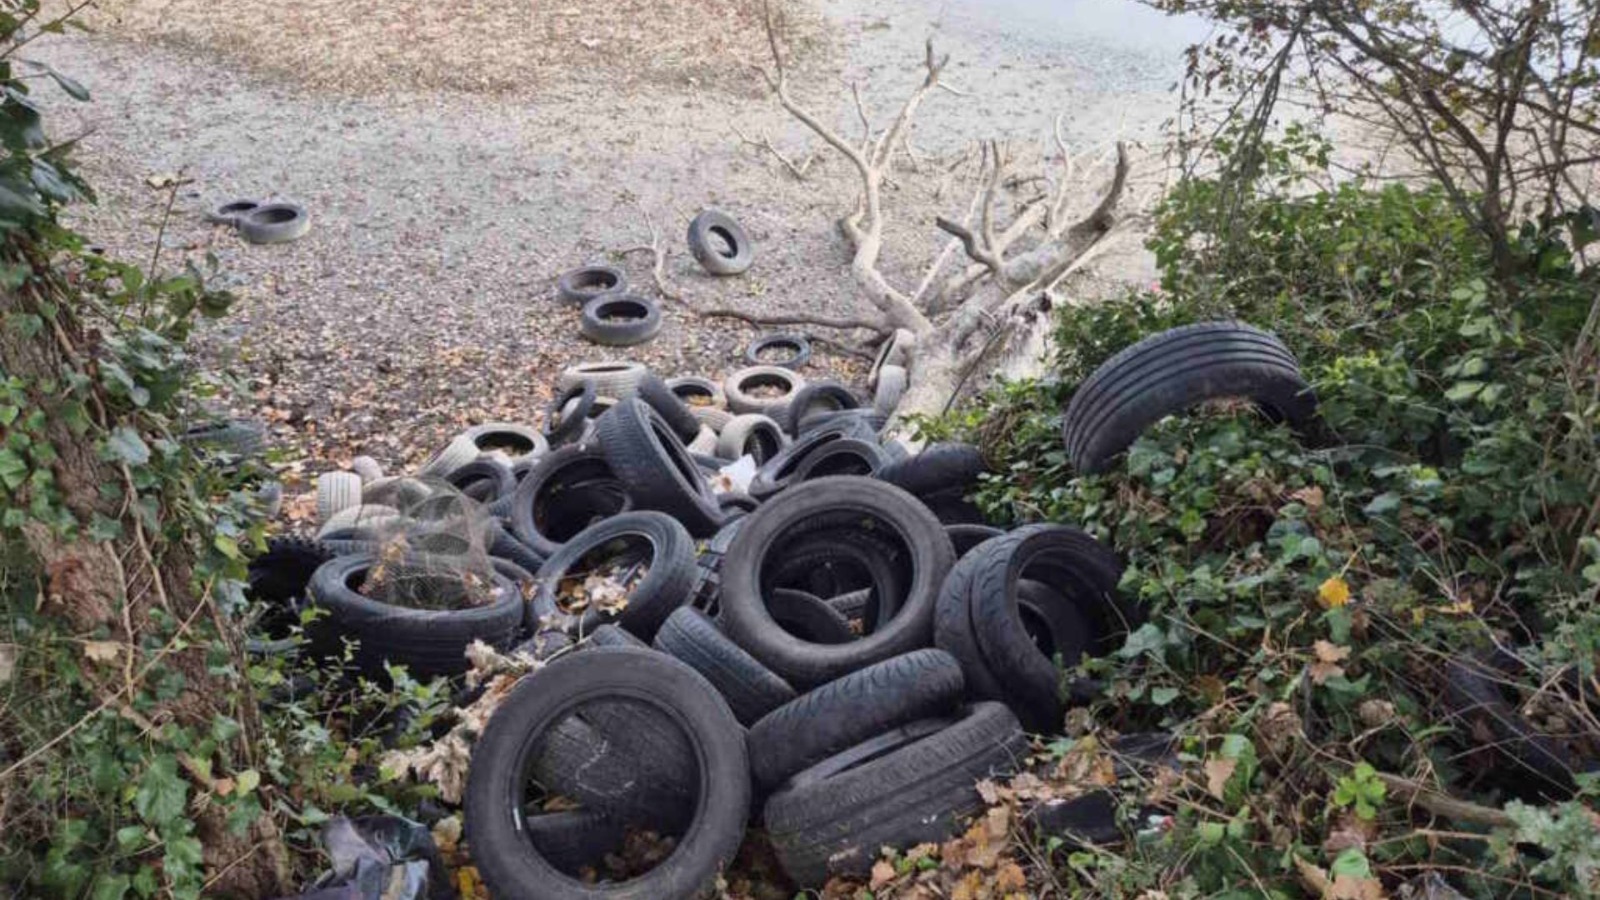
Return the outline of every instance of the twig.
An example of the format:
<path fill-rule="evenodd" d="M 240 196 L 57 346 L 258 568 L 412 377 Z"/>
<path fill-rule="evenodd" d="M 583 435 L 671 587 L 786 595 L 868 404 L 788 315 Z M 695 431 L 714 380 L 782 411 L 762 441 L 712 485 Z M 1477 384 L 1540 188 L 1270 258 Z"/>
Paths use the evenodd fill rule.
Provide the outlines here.
<path fill-rule="evenodd" d="M 875 320 L 831 317 L 807 314 L 788 314 L 758 315 L 737 309 L 725 307 L 697 310 L 698 315 L 705 317 L 733 318 L 755 325 L 786 325 L 805 324 L 838 329 L 866 329 L 881 335 L 893 332 L 883 322 Z"/>
<path fill-rule="evenodd" d="M 1379 772 L 1376 777 L 1390 790 L 1404 799 L 1445 818 L 1495 827 L 1509 827 L 1515 824 L 1511 817 L 1501 810 L 1454 798 L 1413 781 L 1398 776 Z"/>
<path fill-rule="evenodd" d="M 805 181 L 807 177 L 807 171 L 816 158 L 814 153 L 808 155 L 803 162 L 797 164 L 777 148 L 771 141 L 769 136 L 763 132 L 759 141 L 748 136 L 737 126 L 732 126 L 733 130 L 740 138 L 742 142 L 768 152 L 781 162 L 797 180 Z"/>
<path fill-rule="evenodd" d="M 653 256 L 652 276 L 658 292 L 664 297 L 685 306 L 686 302 L 680 293 L 670 287 L 667 281 L 665 269 L 666 259 L 666 249 L 664 243 L 651 215 L 641 202 L 635 201 L 641 215 L 650 233 L 650 244 L 626 248 L 619 252 L 625 255 L 636 252 L 651 252 Z"/>

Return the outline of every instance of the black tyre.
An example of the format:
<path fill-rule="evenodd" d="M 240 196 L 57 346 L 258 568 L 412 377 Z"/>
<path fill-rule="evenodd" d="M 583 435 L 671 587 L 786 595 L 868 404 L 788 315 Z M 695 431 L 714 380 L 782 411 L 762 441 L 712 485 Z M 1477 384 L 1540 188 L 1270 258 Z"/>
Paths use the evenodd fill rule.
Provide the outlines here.
<path fill-rule="evenodd" d="M 572 810 L 525 816 L 522 821 L 527 839 L 552 866 L 565 873 L 576 873 L 585 868 L 598 869 L 607 854 L 612 853 L 622 846 L 626 833 L 624 826 L 596 812 L 587 810 Z"/>
<path fill-rule="evenodd" d="M 919 498 L 953 494 L 957 496 L 968 492 L 977 486 L 979 477 L 987 468 L 977 447 L 962 443 L 935 443 L 926 447 L 918 454 L 885 466 L 877 473 L 877 477 L 902 488 Z"/>
<path fill-rule="evenodd" d="M 642 400 L 631 399 L 620 403 L 597 421 L 596 436 L 606 459 L 626 487 L 636 508 L 662 511 L 677 519 L 695 536 L 706 536 L 714 533 L 721 523 L 722 515 L 714 494 L 686 449 L 667 423 Z"/>
<path fill-rule="evenodd" d="M 830 645 L 845 644 L 855 639 L 849 619 L 820 597 L 800 590 L 777 588 L 771 591 L 767 601 L 767 611 L 774 621 L 788 634 L 810 644 Z"/>
<path fill-rule="evenodd" d="M 1139 621 L 1138 608 L 1115 595 L 1121 567 L 1111 551 L 1080 530 L 1065 526 L 1037 525 L 1021 528 L 979 545 L 956 568 L 968 567 L 963 579 L 952 578 L 940 603 L 951 603 L 951 616 L 939 618 L 935 628 L 966 629 L 967 636 L 936 631 L 936 642 L 967 664 L 971 650 L 968 640 L 975 641 L 979 656 L 1008 702 L 1031 730 L 1050 733 L 1059 730 L 1064 709 L 1063 676 L 1054 659 L 1059 655 L 1067 666 L 1076 665 L 1083 653 L 1097 654 L 1112 651 Z M 1033 603 L 1066 603 L 1075 608 L 1065 613 L 1089 625 L 1089 633 L 1075 634 L 1065 646 L 1053 646 L 1054 635 L 1040 620 L 1050 621 L 1049 615 L 1026 616 L 1019 594 L 1023 579 L 1044 582 L 1059 594 L 1043 591 L 1031 594 Z M 969 675 L 969 683 L 978 686 L 985 679 Z M 956 606 L 967 608 L 964 624 Z"/>
<path fill-rule="evenodd" d="M 636 396 L 646 403 L 662 417 L 684 443 L 694 441 L 700 434 L 703 424 L 692 413 L 687 405 L 668 384 L 651 373 L 640 381 Z"/>
<path fill-rule="evenodd" d="M 857 476 L 869 476 L 875 474 L 885 462 L 882 448 L 875 443 L 855 438 L 845 438 L 825 445 L 807 456 L 799 466 L 792 482 L 801 482 L 822 477 L 846 475 Z"/>
<path fill-rule="evenodd" d="M 716 455 L 722 459 L 736 460 L 748 454 L 758 466 L 777 456 L 786 445 L 787 439 L 776 421 L 767 416 L 753 413 L 736 416 L 730 419 L 719 434 Z"/>
<path fill-rule="evenodd" d="M 467 670 L 466 649 L 476 639 L 503 650 L 511 645 L 524 623 L 524 602 L 514 583 L 495 572 L 495 601 L 482 606 L 444 610 L 413 609 L 377 602 L 357 592 L 376 558 L 366 555 L 339 556 L 318 568 L 310 585 L 311 600 L 329 614 L 311 626 L 313 647 L 323 655 L 337 655 L 343 637 L 359 641 L 354 663 L 367 674 L 383 675 L 385 663 L 405 665 L 414 676 L 457 675 Z"/>
<path fill-rule="evenodd" d="M 1575 775 L 1600 768 L 1600 760 L 1580 761 L 1563 740 L 1571 735 L 1556 735 L 1535 725 L 1520 711 L 1521 700 L 1510 687 L 1530 679 L 1526 664 L 1512 653 L 1496 646 L 1483 651 L 1464 653 L 1449 660 L 1444 667 L 1442 699 L 1451 723 L 1474 745 L 1481 745 L 1483 735 L 1492 737 L 1485 748 L 1500 761 L 1493 768 L 1495 785 L 1517 796 L 1559 801 L 1569 798 L 1576 788 Z M 1551 683 L 1547 689 L 1562 694 L 1561 685 Z M 1588 735 L 1590 742 L 1600 740 L 1600 735 Z"/>
<path fill-rule="evenodd" d="M 730 215 L 714 209 L 707 209 L 696 215 L 689 225 L 687 239 L 689 250 L 699 264 L 710 274 L 722 276 L 739 274 L 747 271 L 754 259 L 753 243 L 742 227 Z"/>
<path fill-rule="evenodd" d="M 809 417 L 860 408 L 861 399 L 851 390 L 838 382 L 830 380 L 810 381 L 795 394 L 786 407 L 780 422 L 791 435 L 799 435 L 803 430 L 802 425 Z"/>
<path fill-rule="evenodd" d="M 663 513 L 643 511 L 619 514 L 591 526 L 564 544 L 540 569 L 532 601 L 536 627 L 554 627 L 581 635 L 587 635 L 611 618 L 641 640 L 648 642 L 671 612 L 688 601 L 696 576 L 693 540 L 679 523 Z M 599 571 L 623 580 L 627 593 L 621 612 L 611 612 L 592 603 L 581 610 L 569 611 L 564 607 L 563 591 L 571 592 L 586 576 Z"/>
<path fill-rule="evenodd" d="M 792 370 L 799 369 L 809 361 L 812 354 L 810 341 L 805 335 L 790 333 L 779 333 L 766 335 L 753 341 L 746 349 L 746 362 L 753 367 L 774 366 Z M 784 355 L 774 355 L 775 352 Z"/>
<path fill-rule="evenodd" d="M 954 524 L 945 526 L 946 534 L 950 537 L 958 559 L 965 557 L 968 552 L 990 538 L 999 536 L 1006 533 L 1001 529 L 986 525 L 970 524 Z"/>
<path fill-rule="evenodd" d="M 636 393 L 638 385 L 649 372 L 648 368 L 641 363 L 624 360 L 605 360 L 574 364 L 564 369 L 557 379 L 557 389 L 565 390 L 583 381 L 592 382 L 598 396 L 618 400 L 630 398 Z"/>
<path fill-rule="evenodd" d="M 562 301 L 576 305 L 582 305 L 599 296 L 626 290 L 628 285 L 626 274 L 616 267 L 600 265 L 593 265 L 571 270 L 561 275 L 558 281 L 558 296 Z"/>
<path fill-rule="evenodd" d="M 261 422 L 244 419 L 228 419 L 187 429 L 178 439 L 183 443 L 207 451 L 224 453 L 237 458 L 250 457 L 260 453 L 264 448 L 266 441 L 266 428 Z"/>
<path fill-rule="evenodd" d="M 716 408 L 725 406 L 725 398 L 721 385 L 707 378 L 695 376 L 680 376 L 664 381 L 675 396 L 692 408 Z"/>
<path fill-rule="evenodd" d="M 848 620 L 860 620 L 865 618 L 873 603 L 873 591 L 869 588 L 864 588 L 829 597 L 824 601 Z M 862 633 L 867 633 L 865 628 Z"/>
<path fill-rule="evenodd" d="M 867 873 L 883 847 L 908 848 L 920 843 L 938 843 L 958 832 L 964 819 L 984 809 L 975 785 L 979 780 L 1011 774 L 1021 768 L 1029 745 L 1014 715 L 1000 703 L 980 703 L 968 708 L 960 718 L 933 733 L 918 737 L 920 729 L 908 727 L 899 747 L 892 738 L 865 752 L 848 750 L 795 776 L 788 787 L 768 800 L 763 813 L 768 832 L 784 870 L 802 887 L 820 887 L 831 874 L 858 875 Z"/>
<path fill-rule="evenodd" d="M 871 596 L 861 616 L 864 632 L 869 633 L 897 610 L 909 586 L 905 546 L 888 536 L 850 530 L 840 533 L 820 532 L 792 541 L 775 561 L 769 577 L 772 590 L 786 588 L 805 592 L 823 598 L 831 598 L 854 591 L 865 591 Z"/>
<path fill-rule="evenodd" d="M 518 539 L 499 522 L 494 520 L 491 524 L 488 536 L 488 550 L 491 556 L 509 561 L 531 573 L 538 573 L 546 558 Z"/>
<path fill-rule="evenodd" d="M 248 242 L 255 244 L 274 244 L 294 241 L 306 234 L 311 227 L 308 212 L 298 204 L 279 202 L 263 204 L 240 215 L 235 223 L 240 236 Z"/>
<path fill-rule="evenodd" d="M 472 439 L 481 453 L 503 452 L 513 464 L 529 457 L 540 455 L 548 451 L 549 446 L 544 434 L 526 425 L 510 422 L 488 422 L 469 428 L 464 434 Z M 364 480 L 372 480 L 363 476 Z"/>
<path fill-rule="evenodd" d="M 960 664 L 946 652 L 927 648 L 888 659 L 821 686 L 769 713 L 751 727 L 748 739 L 753 776 L 758 786 L 771 791 L 799 772 L 870 738 L 920 719 L 933 718 L 953 713 L 961 703 L 964 683 Z"/>
<path fill-rule="evenodd" d="M 221 203 L 211 208 L 204 216 L 205 220 L 212 224 L 219 224 L 237 227 L 239 218 L 262 205 L 261 201 L 241 198 Z"/>
<path fill-rule="evenodd" d="M 626 488 L 598 449 L 578 446 L 561 447 L 543 457 L 518 484 L 512 496 L 510 516 L 514 535 L 535 552 L 547 558 L 557 552 L 565 542 L 594 523 L 630 509 L 632 504 Z"/>
<path fill-rule="evenodd" d="M 914 498 L 894 486 L 866 478 L 838 477 L 820 479 L 795 486 L 745 518 L 723 563 L 721 600 L 723 620 L 731 638 L 791 683 L 803 687 L 824 683 L 870 664 L 926 646 L 931 642 L 933 613 L 939 589 L 954 562 L 954 551 L 935 519 Z M 900 551 L 891 561 L 903 585 L 899 595 L 880 601 L 896 611 L 869 635 L 842 645 L 818 645 L 801 641 L 784 631 L 766 609 L 775 571 L 790 545 L 816 534 L 828 534 L 830 540 L 849 542 L 857 537 L 886 542 Z"/>
<path fill-rule="evenodd" d="M 475 745 L 465 799 L 466 835 L 487 885 L 499 900 L 578 900 L 582 898 L 690 898 L 709 887 L 722 866 L 730 862 L 741 841 L 750 805 L 748 763 L 742 732 L 727 705 L 704 678 L 685 665 L 662 654 L 627 648 L 603 648 L 559 659 L 512 690 Z M 573 710 L 612 695 L 649 708 L 687 742 L 696 765 L 687 782 L 694 800 L 690 817 L 670 856 L 650 871 L 621 883 L 586 883 L 561 870 L 529 840 L 524 824 L 528 777 L 539 762 L 546 733 Z M 634 778 L 647 781 L 641 771 Z"/>
<path fill-rule="evenodd" d="M 609 293 L 588 301 L 582 309 L 580 331 L 589 341 L 608 346 L 630 346 L 650 340 L 659 333 L 663 322 L 659 306 L 649 298 L 627 293 Z"/>
<path fill-rule="evenodd" d="M 740 415 L 752 413 L 772 414 L 780 410 L 805 384 L 804 378 L 786 368 L 764 365 L 747 367 L 730 374 L 724 382 L 724 390 L 730 411 Z"/>
<path fill-rule="evenodd" d="M 690 605 L 713 617 L 720 611 L 720 573 L 726 553 L 739 529 L 747 517 L 742 515 L 730 519 L 710 538 L 700 543 L 696 559 L 696 579 L 691 595 Z"/>
<path fill-rule="evenodd" d="M 497 459 L 486 457 L 481 457 L 456 469 L 443 479 L 467 498 L 480 503 L 491 503 L 514 491 L 517 483 L 509 465 Z"/>
<path fill-rule="evenodd" d="M 599 626 L 587 635 L 587 643 L 594 647 L 619 647 L 649 648 L 649 645 L 623 628 L 612 624 L 605 624 Z"/>
<path fill-rule="evenodd" d="M 710 619 L 696 609 L 682 608 L 674 612 L 657 633 L 654 642 L 655 648 L 688 664 L 702 675 L 722 694 L 740 723 L 747 726 L 773 710 L 794 699 L 796 695 L 792 687 L 729 639 Z"/>
<path fill-rule="evenodd" d="M 568 388 L 557 395 L 547 407 L 541 432 L 550 447 L 554 447 L 580 440 L 596 401 L 595 387 L 591 382 L 583 381 Z"/>
<path fill-rule="evenodd" d="M 1208 400 L 1230 398 L 1251 399 L 1272 421 L 1285 421 L 1298 428 L 1308 425 L 1316 414 L 1316 396 L 1301 374 L 1295 357 L 1274 335 L 1240 322 L 1222 321 L 1185 326 L 1148 337 L 1118 353 L 1095 370 L 1074 393 L 1063 419 L 1063 436 L 1068 456 L 1076 470 L 1090 474 L 1101 471 L 1155 422 Z"/>
<path fill-rule="evenodd" d="M 802 468 L 811 455 L 830 444 L 848 439 L 846 430 L 829 428 L 812 431 L 790 444 L 779 453 L 763 463 L 749 486 L 749 493 L 759 500 L 767 499 L 800 480 Z"/>

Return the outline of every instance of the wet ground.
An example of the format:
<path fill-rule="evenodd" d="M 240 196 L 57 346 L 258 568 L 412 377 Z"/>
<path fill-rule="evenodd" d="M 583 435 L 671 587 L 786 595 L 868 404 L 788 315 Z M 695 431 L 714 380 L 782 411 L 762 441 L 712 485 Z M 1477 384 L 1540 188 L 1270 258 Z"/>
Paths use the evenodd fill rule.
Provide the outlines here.
<path fill-rule="evenodd" d="M 560 367 L 586 358 L 639 357 L 666 374 L 722 375 L 741 364 L 743 347 L 758 331 L 735 323 L 699 319 L 668 303 L 666 328 L 654 342 L 618 353 L 585 343 L 577 334 L 577 310 L 558 305 L 552 284 L 562 270 L 644 242 L 647 209 L 669 238 L 668 278 L 696 305 L 742 304 L 754 310 L 861 311 L 834 222 L 853 202 L 852 172 L 824 153 L 802 183 L 736 136 L 765 134 L 796 159 L 822 147 L 751 84 L 730 89 L 671 83 L 629 84 L 571 79 L 519 93 L 481 94 L 396 88 L 352 97 L 241 66 L 224 54 L 120 38 L 114 33 L 53 39 L 38 54 L 91 88 L 93 104 L 51 103 L 56 135 L 85 134 L 78 159 L 102 201 L 73 215 L 80 229 L 110 252 L 148 259 L 167 196 L 149 180 L 177 172 L 190 181 L 178 195 L 163 258 L 215 252 L 238 286 L 238 310 L 201 337 L 205 359 L 248 386 L 233 402 L 269 419 L 291 469 L 314 473 L 365 451 L 394 466 L 419 460 L 462 425 L 490 418 L 537 419 Z M 964 212 L 973 166 L 948 168 L 980 138 L 1002 137 L 1037 161 L 1059 113 L 1074 152 L 1106 148 L 1119 137 L 1157 148 L 1186 44 L 1205 32 L 1123 0 L 820 0 L 826 46 L 802 63 L 795 92 L 849 134 L 859 133 L 847 84 L 860 81 L 875 123 L 885 123 L 915 81 L 925 38 L 952 57 L 945 79 L 962 93 L 933 94 L 918 115 L 913 139 L 923 165 L 903 168 L 886 201 L 892 213 L 883 269 L 895 283 L 912 285 L 943 242 L 931 219 Z M 314 230 L 294 245 L 258 248 L 200 220 L 207 204 L 238 196 L 292 198 L 312 210 Z M 680 238 L 693 212 L 711 204 L 738 215 L 758 243 L 758 262 L 743 278 L 715 279 L 697 270 Z M 1131 248 L 1099 263 L 1107 278 L 1146 279 L 1149 262 Z M 1141 154 L 1136 180 L 1148 197 L 1164 177 L 1154 151 Z M 839 356 L 821 354 L 812 374 L 856 371 Z M 649 287 L 648 254 L 624 260 L 636 284 Z"/>

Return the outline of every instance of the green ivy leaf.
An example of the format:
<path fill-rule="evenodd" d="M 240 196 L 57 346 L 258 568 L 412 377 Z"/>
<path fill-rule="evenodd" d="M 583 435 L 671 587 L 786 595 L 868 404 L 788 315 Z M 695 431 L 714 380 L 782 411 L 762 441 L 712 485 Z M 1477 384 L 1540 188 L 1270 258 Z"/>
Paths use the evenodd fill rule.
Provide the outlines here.
<path fill-rule="evenodd" d="M 140 781 L 134 800 L 136 812 L 147 822 L 158 827 L 177 820 L 184 814 L 188 788 L 177 772 L 176 756 L 164 755 L 153 759 Z"/>
<path fill-rule="evenodd" d="M 1117 652 L 1119 656 L 1126 659 L 1130 659 L 1159 651 L 1164 645 L 1165 637 L 1161 629 L 1152 623 L 1146 623 L 1127 637 L 1125 645 Z"/>
<path fill-rule="evenodd" d="M 123 900 L 131 886 L 131 879 L 124 875 L 102 875 L 96 880 L 90 896 L 92 900 Z"/>
<path fill-rule="evenodd" d="M 26 479 L 28 472 L 28 466 L 25 460 L 16 452 L 10 448 L 0 447 L 0 483 L 4 484 L 7 489 L 14 490 Z"/>
<path fill-rule="evenodd" d="M 106 440 L 106 448 L 112 458 L 133 466 L 141 466 L 148 462 L 150 457 L 149 448 L 134 429 L 126 425 L 116 426 Z"/>
<path fill-rule="evenodd" d="M 1158 706 L 1165 706 L 1169 704 L 1179 696 L 1180 692 L 1177 688 L 1163 686 L 1151 689 L 1150 696 L 1151 702 Z"/>

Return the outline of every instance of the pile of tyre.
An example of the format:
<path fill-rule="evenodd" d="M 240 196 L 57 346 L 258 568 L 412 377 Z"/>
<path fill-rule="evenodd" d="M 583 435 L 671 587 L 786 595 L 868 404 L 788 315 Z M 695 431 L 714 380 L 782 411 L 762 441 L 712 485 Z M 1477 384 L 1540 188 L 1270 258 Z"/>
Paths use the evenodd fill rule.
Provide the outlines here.
<path fill-rule="evenodd" d="M 374 674 L 395 663 L 425 675 L 459 675 L 474 640 L 545 661 L 504 698 L 474 747 L 463 812 L 472 856 L 496 898 L 691 897 L 709 887 L 755 825 L 764 831 L 785 871 L 803 889 L 868 871 L 881 850 L 946 839 L 983 806 L 975 784 L 1020 770 L 1029 751 L 1027 734 L 1059 731 L 1067 707 L 1096 689 L 1066 676 L 1082 658 L 1115 650 L 1140 620 L 1140 608 L 1117 594 L 1120 565 L 1110 550 L 1079 529 L 1047 523 L 1003 531 L 987 526 L 969 497 L 986 467 L 976 447 L 936 443 L 915 454 L 880 436 L 888 417 L 842 384 L 777 376 L 758 393 L 747 369 L 719 384 L 699 379 L 662 380 L 635 363 L 597 363 L 568 368 L 540 428 L 498 422 L 466 431 L 411 477 L 388 477 L 369 459 L 318 481 L 319 539 L 277 543 L 277 564 L 259 567 L 258 595 L 295 596 L 323 610 L 318 629 L 360 643 L 352 662 Z M 495 602 L 458 610 L 384 608 L 359 594 L 364 573 L 375 563 L 374 522 L 391 534 L 441 496 L 464 496 L 482 512 L 474 531 L 494 561 Z M 574 587 L 600 571 L 628 571 L 625 603 L 574 603 Z M 755 472 L 734 491 L 729 474 L 737 462 Z"/>

